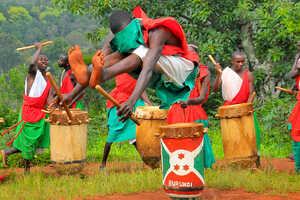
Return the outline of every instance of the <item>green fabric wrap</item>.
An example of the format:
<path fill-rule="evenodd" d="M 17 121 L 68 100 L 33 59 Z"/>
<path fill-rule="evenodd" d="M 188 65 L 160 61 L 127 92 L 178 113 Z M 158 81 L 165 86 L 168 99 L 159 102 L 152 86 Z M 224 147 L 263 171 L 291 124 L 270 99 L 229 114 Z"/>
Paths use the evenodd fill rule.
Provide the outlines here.
<path fill-rule="evenodd" d="M 161 73 L 157 72 L 154 72 L 147 86 L 155 90 L 157 96 L 161 101 L 160 109 L 169 109 L 171 105 L 177 102 L 178 101 L 183 101 L 187 100 L 189 96 L 191 91 L 195 86 L 195 80 L 197 76 L 198 71 L 198 67 L 195 67 L 193 71 L 189 74 L 182 86 L 179 86 L 172 82 L 169 82 L 165 81 L 164 77 Z M 132 77 L 136 79 L 138 78 L 138 74 L 137 74 L 133 72 L 129 73 Z"/>
<path fill-rule="evenodd" d="M 294 154 L 295 168 L 296 173 L 300 173 L 300 142 L 298 142 L 292 141 L 293 150 Z"/>
<path fill-rule="evenodd" d="M 116 34 L 115 35 L 113 39 L 111 40 L 110 44 L 112 52 L 119 51 L 122 53 L 126 53 L 130 51 L 131 50 L 135 49 L 141 45 L 145 45 L 141 28 L 140 22 L 138 19 L 134 19 L 122 30 Z"/>
<path fill-rule="evenodd" d="M 50 144 L 50 124 L 45 122 L 45 118 L 44 118 L 39 121 L 35 123 L 32 123 L 26 122 L 25 126 L 24 126 L 22 131 L 13 143 L 13 146 L 22 152 L 22 157 L 25 159 L 30 160 L 34 158 L 34 154 L 37 148 L 49 148 Z M 23 125 L 24 121 L 22 123 L 18 125 L 16 129 L 16 133 L 18 133 Z M 17 121 L 21 121 L 21 110 L 19 114 L 19 120 Z"/>
<path fill-rule="evenodd" d="M 81 101 L 76 101 L 76 108 L 82 110 L 80 111 L 84 110 L 84 107 L 82 101 L 80 100 Z"/>
<path fill-rule="evenodd" d="M 107 120 L 108 126 L 108 133 L 107 142 L 111 143 L 112 142 L 117 142 L 135 139 L 136 137 L 135 132 L 136 134 L 136 124 L 130 119 L 127 120 L 123 123 L 118 120 L 122 118 L 118 116 L 117 115 L 117 109 L 115 105 L 114 107 L 110 108 L 107 109 L 108 121 Z M 135 111 L 136 107 L 144 106 L 145 104 L 143 100 L 139 98 L 134 107 L 133 112 Z"/>
<path fill-rule="evenodd" d="M 257 151 L 260 152 L 261 139 L 260 135 L 261 131 L 259 123 L 256 116 L 255 112 L 253 112 L 254 124 L 254 125 L 256 136 Z"/>
<path fill-rule="evenodd" d="M 216 162 L 215 159 L 212 148 L 210 140 L 208 134 L 206 133 L 203 138 L 204 142 L 203 148 L 204 154 L 204 168 L 212 168 L 214 163 Z M 202 123 L 204 124 L 204 128 L 207 128 L 208 126 L 208 121 L 206 120 L 196 120 L 195 123 Z"/>

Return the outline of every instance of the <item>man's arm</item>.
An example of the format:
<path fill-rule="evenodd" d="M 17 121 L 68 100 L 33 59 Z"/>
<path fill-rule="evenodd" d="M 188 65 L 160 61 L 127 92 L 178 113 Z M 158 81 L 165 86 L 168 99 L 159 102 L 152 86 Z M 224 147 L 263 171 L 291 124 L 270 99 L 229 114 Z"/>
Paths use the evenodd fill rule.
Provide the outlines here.
<path fill-rule="evenodd" d="M 148 97 L 147 93 L 145 92 L 147 91 L 144 91 L 141 96 L 141 97 L 144 101 L 144 102 L 150 106 L 152 106 L 152 104 Z"/>
<path fill-rule="evenodd" d="M 297 67 L 297 62 L 299 58 L 300 60 L 300 53 L 297 53 L 295 59 L 293 66 L 291 70 L 288 75 L 289 77 L 294 79 L 295 78 L 299 75 L 300 75 L 300 66 Z"/>
<path fill-rule="evenodd" d="M 29 68 L 28 73 L 31 75 L 35 75 L 37 71 L 37 62 L 39 58 L 42 47 L 42 43 L 35 43 L 35 47 L 38 49 L 36 51 L 32 57 L 29 63 Z"/>
<path fill-rule="evenodd" d="M 218 62 L 215 66 L 215 67 L 217 70 L 217 74 L 216 78 L 214 82 L 213 87 L 214 92 L 218 92 L 220 88 L 222 83 L 221 78 L 221 74 L 222 76 L 221 70 L 218 70 L 218 69 L 222 69 L 219 63 Z"/>
<path fill-rule="evenodd" d="M 142 68 L 142 70 L 137 81 L 137 83 L 133 92 L 129 99 L 124 103 L 121 106 L 118 110 L 118 114 L 119 116 L 124 115 L 124 117 L 120 120 L 122 121 L 126 120 L 131 113 L 132 109 L 135 104 L 137 100 L 141 95 L 145 89 L 151 78 L 154 70 L 155 65 L 159 59 L 160 58 L 163 47 L 167 40 L 172 36 L 171 32 L 166 29 L 160 27 L 150 32 L 149 37 L 149 50 L 146 55 L 143 61 Z"/>
<path fill-rule="evenodd" d="M 250 101 L 252 94 L 254 91 L 254 77 L 253 73 L 249 71 L 248 73 L 249 87 L 249 94 L 250 94 L 248 99 L 248 103 Z"/>

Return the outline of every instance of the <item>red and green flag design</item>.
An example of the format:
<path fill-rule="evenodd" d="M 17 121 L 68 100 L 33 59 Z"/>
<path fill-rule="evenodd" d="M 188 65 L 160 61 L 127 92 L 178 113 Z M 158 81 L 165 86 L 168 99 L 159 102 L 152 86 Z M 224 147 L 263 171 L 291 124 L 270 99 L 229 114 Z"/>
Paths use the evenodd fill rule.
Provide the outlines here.
<path fill-rule="evenodd" d="M 172 197 L 194 197 L 199 196 L 204 187 L 204 167 L 203 136 L 199 137 L 191 138 L 176 139 L 172 138 L 168 139 L 161 139 L 161 146 L 163 179 L 163 183 L 165 191 Z"/>

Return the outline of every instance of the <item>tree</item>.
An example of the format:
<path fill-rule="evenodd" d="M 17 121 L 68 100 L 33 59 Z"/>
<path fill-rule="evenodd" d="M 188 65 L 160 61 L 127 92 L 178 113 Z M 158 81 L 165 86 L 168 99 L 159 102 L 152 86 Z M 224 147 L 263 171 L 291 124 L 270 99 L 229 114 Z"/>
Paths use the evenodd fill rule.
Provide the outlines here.
<path fill-rule="evenodd" d="M 14 23 L 20 20 L 21 21 L 26 22 L 32 20 L 32 18 L 30 14 L 29 13 L 26 8 L 19 6 L 11 6 L 7 12 L 8 12 L 9 16 L 9 21 L 13 23 Z"/>
<path fill-rule="evenodd" d="M 218 61 L 224 66 L 230 65 L 230 59 L 231 55 L 236 49 L 245 52 L 248 62 L 248 66 L 251 70 L 255 70 L 256 78 L 256 87 L 263 98 L 268 94 L 276 95 L 274 88 L 275 85 L 283 85 L 287 84 L 285 75 L 291 66 L 296 48 L 294 44 L 299 39 L 300 33 L 300 22 L 299 18 L 300 8 L 300 2 L 281 0 L 226 0 L 222 1 L 216 0 L 205 1 L 201 0 L 143 1 L 131 0 L 133 1 L 121 0 L 93 0 L 87 1 L 65 0 L 54 0 L 55 4 L 69 10 L 73 13 L 79 15 L 86 15 L 92 17 L 98 21 L 102 27 L 107 27 L 107 17 L 111 10 L 120 8 L 125 9 L 131 12 L 136 5 L 140 5 L 150 17 L 156 18 L 166 16 L 173 16 L 178 20 L 185 30 L 188 41 L 192 41 L 198 44 L 200 52 L 200 58 L 202 63 L 210 63 L 207 58 L 207 54 L 213 54 Z M 99 37 L 98 33 L 96 31 L 88 36 L 94 39 L 101 40 L 103 36 Z"/>

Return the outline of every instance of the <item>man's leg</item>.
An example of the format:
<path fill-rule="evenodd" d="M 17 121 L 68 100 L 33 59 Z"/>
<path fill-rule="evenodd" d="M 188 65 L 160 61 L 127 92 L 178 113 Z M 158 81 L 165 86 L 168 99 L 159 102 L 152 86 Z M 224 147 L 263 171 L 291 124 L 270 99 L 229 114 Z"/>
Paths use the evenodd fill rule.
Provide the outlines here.
<path fill-rule="evenodd" d="M 12 148 L 3 150 L 1 150 L 2 160 L 4 167 L 8 167 L 7 163 L 7 159 L 9 155 L 20 152 L 21 151 L 13 147 Z"/>
<path fill-rule="evenodd" d="M 30 160 L 26 160 L 25 158 L 25 164 L 24 171 L 24 175 L 28 175 L 30 172 Z"/>
<path fill-rule="evenodd" d="M 102 162 L 99 169 L 100 169 L 101 172 L 106 166 L 107 159 L 111 148 L 112 143 L 106 142 L 105 145 L 103 155 Z"/>

